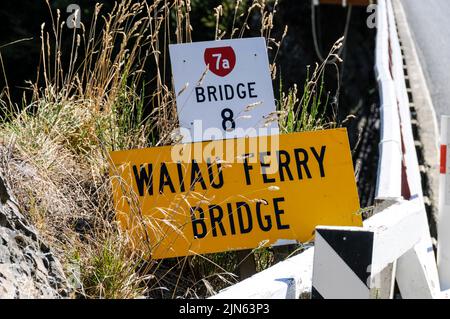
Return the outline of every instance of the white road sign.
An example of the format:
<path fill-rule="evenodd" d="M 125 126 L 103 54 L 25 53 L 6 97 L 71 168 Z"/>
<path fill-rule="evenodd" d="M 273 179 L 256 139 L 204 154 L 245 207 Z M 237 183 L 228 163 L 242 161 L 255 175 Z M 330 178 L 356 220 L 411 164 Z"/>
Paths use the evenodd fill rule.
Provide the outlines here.
<path fill-rule="evenodd" d="M 170 53 L 181 132 L 183 136 L 183 142 L 192 142 L 259 135 L 278 134 L 278 124 L 276 120 L 276 110 L 265 39 L 261 38 L 240 39 L 200 42 L 185 44 L 170 45 Z"/>

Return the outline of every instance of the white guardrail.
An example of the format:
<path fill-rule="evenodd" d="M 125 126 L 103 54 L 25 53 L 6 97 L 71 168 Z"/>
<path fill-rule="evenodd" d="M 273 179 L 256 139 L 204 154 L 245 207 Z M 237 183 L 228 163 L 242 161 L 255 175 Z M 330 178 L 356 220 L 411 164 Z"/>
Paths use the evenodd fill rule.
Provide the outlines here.
<path fill-rule="evenodd" d="M 376 74 L 379 87 L 381 106 L 381 140 L 379 146 L 379 160 L 376 190 L 376 214 L 364 222 L 363 227 L 317 227 L 314 247 L 308 248 L 302 253 L 279 263 L 251 277 L 223 290 L 211 298 L 235 299 L 248 298 L 321 298 L 393 298 L 395 281 L 397 282 L 402 298 L 438 298 L 447 296 L 449 292 L 441 292 L 435 258 L 430 235 L 423 197 L 419 167 L 412 130 L 408 98 L 403 69 L 403 60 L 391 0 L 379 0 L 377 13 Z"/>

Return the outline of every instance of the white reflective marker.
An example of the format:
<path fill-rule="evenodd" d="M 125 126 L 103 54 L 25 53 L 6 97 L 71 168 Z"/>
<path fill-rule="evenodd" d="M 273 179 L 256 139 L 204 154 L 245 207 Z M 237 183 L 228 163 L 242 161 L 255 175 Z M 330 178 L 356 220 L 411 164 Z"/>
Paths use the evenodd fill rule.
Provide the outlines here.
<path fill-rule="evenodd" d="M 441 136 L 440 159 L 439 197 L 439 208 L 438 231 L 438 247 L 437 256 L 439 274 L 441 287 L 444 291 L 450 288 L 450 157 L 450 137 L 449 139 L 450 116 L 441 116 Z"/>

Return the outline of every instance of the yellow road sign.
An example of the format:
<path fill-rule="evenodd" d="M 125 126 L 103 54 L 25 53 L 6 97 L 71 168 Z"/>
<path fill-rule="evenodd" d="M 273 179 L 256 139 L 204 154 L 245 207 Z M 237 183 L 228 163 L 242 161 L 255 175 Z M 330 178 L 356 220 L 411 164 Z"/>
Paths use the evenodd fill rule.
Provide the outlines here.
<path fill-rule="evenodd" d="M 123 151 L 111 152 L 114 200 L 118 219 L 122 227 L 132 232 L 135 244 L 149 247 L 153 258 L 164 258 L 251 248 L 272 244 L 280 240 L 294 240 L 305 242 L 312 239 L 316 225 L 360 226 L 362 222 L 359 213 L 359 202 L 346 129 L 321 131 L 225 140 Z"/>

